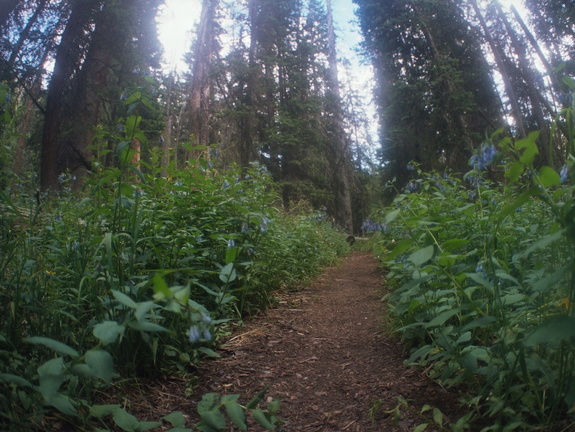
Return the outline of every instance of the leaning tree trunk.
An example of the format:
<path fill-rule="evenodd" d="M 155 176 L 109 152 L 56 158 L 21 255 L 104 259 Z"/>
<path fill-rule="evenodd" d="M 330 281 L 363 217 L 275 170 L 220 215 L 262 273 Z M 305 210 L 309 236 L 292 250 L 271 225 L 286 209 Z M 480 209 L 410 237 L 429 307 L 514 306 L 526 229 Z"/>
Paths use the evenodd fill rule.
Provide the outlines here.
<path fill-rule="evenodd" d="M 335 115 L 333 135 L 331 143 L 332 162 L 334 171 L 335 203 L 336 218 L 341 227 L 346 230 L 349 234 L 353 234 L 353 221 L 351 205 L 350 182 L 350 176 L 348 140 L 345 131 L 341 107 L 340 88 L 337 67 L 338 67 L 336 45 L 336 40 L 333 22 L 333 16 L 331 0 L 327 0 L 328 38 L 329 81 L 328 90 L 332 99 L 334 113 Z"/>
<path fill-rule="evenodd" d="M 472 5 L 483 29 L 484 35 L 490 47 L 499 71 L 502 77 L 505 90 L 511 106 L 511 115 L 514 119 L 519 138 L 526 136 L 526 130 L 520 107 L 518 101 L 514 88 L 511 82 L 510 75 L 504 60 L 504 55 L 500 47 L 492 36 L 483 15 L 480 10 L 476 0 L 471 0 Z"/>
<path fill-rule="evenodd" d="M 520 73 L 527 88 L 527 94 L 531 103 L 531 107 L 533 115 L 537 122 L 537 126 L 541 133 L 539 137 L 539 144 L 542 150 L 546 150 L 542 154 L 545 159 L 544 164 L 553 165 L 553 152 L 550 146 L 550 134 L 549 123 L 546 119 L 543 110 L 545 103 L 545 99 L 535 84 L 535 72 L 531 68 L 527 59 L 527 53 L 518 39 L 517 35 L 507 19 L 499 3 L 495 0 L 494 5 L 505 27 L 516 55 Z M 553 112 L 549 113 L 553 116 Z"/>

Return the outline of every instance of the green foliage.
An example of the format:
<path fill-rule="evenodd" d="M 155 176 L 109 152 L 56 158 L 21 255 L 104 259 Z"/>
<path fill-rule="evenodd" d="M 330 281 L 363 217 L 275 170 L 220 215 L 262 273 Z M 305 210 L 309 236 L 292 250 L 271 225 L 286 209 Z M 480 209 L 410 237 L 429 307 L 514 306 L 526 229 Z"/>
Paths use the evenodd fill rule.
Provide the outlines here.
<path fill-rule="evenodd" d="M 245 315 L 262 309 L 273 302 L 273 290 L 295 285 L 315 274 L 320 266 L 332 263 L 337 255 L 349 251 L 343 236 L 319 215 L 284 215 L 274 207 L 277 197 L 267 171 L 256 163 L 247 170 L 215 171 L 202 162 L 183 170 L 172 170 L 163 178 L 155 166 L 134 167 L 123 152 L 130 136 L 140 133 L 138 117 L 129 118 L 118 142 L 118 167 L 99 170 L 86 184 L 83 196 L 73 196 L 67 188 L 56 198 L 40 207 L 2 195 L 4 211 L 0 213 L 0 359 L 0 429 L 26 429 L 41 422 L 47 412 L 56 409 L 80 429 L 88 429 L 91 422 L 112 420 L 121 430 L 147 430 L 157 423 L 141 422 L 119 406 L 95 406 L 94 389 L 103 389 L 118 376 L 127 377 L 152 376 L 170 372 L 187 373 L 204 356 L 216 356 L 217 340 L 229 333 L 231 326 Z M 254 406 L 244 407 L 258 424 L 271 430 L 277 422 L 277 406 L 273 404 L 264 409 Z M 239 404 L 226 395 L 217 401 L 234 425 L 240 424 Z M 61 181 L 74 182 L 71 176 L 62 176 Z"/>
<path fill-rule="evenodd" d="M 388 280 L 392 290 L 389 296 L 390 306 L 398 331 L 411 348 L 408 364 L 425 366 L 433 377 L 448 385 L 466 385 L 468 408 L 476 418 L 486 419 L 493 425 L 482 430 L 528 430 L 530 425 L 548 425 L 564 421 L 573 407 L 575 352 L 573 348 L 573 306 L 575 299 L 573 234 L 575 226 L 572 176 L 561 186 L 561 175 L 550 167 L 534 168 L 537 133 L 515 142 L 508 138 L 498 139 L 499 132 L 492 138 L 497 141 L 500 157 L 487 144 L 471 162 L 482 168 L 501 158 L 500 170 L 509 183 L 501 185 L 489 181 L 478 168 L 465 175 L 465 182 L 452 175 L 420 172 L 414 187 L 397 196 L 392 207 L 383 210 L 377 217 L 386 221 L 385 232 L 379 239 L 379 252 L 389 269 Z"/>
<path fill-rule="evenodd" d="M 249 431 L 246 416 L 246 412 L 250 414 L 254 421 L 264 429 L 272 431 L 276 430 L 276 425 L 281 424 L 281 420 L 277 417 L 280 407 L 280 403 L 279 398 L 273 401 L 268 403 L 265 409 L 260 408 L 259 405 L 265 394 L 266 388 L 259 393 L 245 406 L 241 405 L 238 401 L 240 395 L 226 395 L 222 396 L 212 393 L 205 394 L 199 404 L 197 409 L 202 421 L 196 426 L 198 430 L 205 432 L 210 432 L 223 431 L 227 429 L 226 417 L 232 425 L 240 431 Z"/>

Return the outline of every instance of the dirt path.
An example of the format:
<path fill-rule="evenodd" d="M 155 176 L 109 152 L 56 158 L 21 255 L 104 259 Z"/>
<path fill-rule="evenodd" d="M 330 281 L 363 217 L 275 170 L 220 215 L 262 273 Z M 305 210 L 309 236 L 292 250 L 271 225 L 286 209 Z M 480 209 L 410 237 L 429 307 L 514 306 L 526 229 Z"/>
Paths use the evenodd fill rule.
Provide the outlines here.
<path fill-rule="evenodd" d="M 279 306 L 245 325 L 240 332 L 229 340 L 222 351 L 222 359 L 205 362 L 199 372 L 199 384 L 193 394 L 212 392 L 243 395 L 241 400 L 247 401 L 268 384 L 268 396 L 282 398 L 281 417 L 289 422 L 284 431 L 332 432 L 409 431 L 422 421 L 415 414 L 426 403 L 436 406 L 446 413 L 458 404 L 452 395 L 428 381 L 418 369 L 403 366 L 402 346 L 389 335 L 382 322 L 385 311 L 381 300 L 383 295 L 383 275 L 373 257 L 365 252 L 355 252 L 342 260 L 338 267 L 330 268 L 308 288 L 282 296 Z M 400 418 L 395 418 L 392 412 L 397 406 L 400 397 L 408 401 L 411 409 L 402 409 Z"/>

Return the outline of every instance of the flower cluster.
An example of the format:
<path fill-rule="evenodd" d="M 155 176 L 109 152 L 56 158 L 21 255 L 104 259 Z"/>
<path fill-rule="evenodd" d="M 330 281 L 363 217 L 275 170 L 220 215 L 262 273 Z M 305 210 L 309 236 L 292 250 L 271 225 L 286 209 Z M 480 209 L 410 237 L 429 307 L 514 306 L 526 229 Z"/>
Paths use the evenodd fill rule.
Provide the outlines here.
<path fill-rule="evenodd" d="M 361 230 L 366 233 L 373 233 L 378 231 L 387 232 L 388 228 L 386 224 L 385 223 L 381 223 L 381 224 L 373 221 L 369 219 L 368 219 L 361 225 Z"/>
<path fill-rule="evenodd" d="M 473 155 L 470 159 L 469 164 L 471 166 L 476 170 L 483 170 L 492 163 L 495 159 L 497 155 L 497 150 L 494 144 L 490 143 L 483 143 L 480 148 L 478 154 Z"/>
<path fill-rule="evenodd" d="M 213 337 L 210 328 L 212 320 L 209 314 L 202 312 L 201 315 L 201 321 L 196 324 L 191 326 L 188 332 L 189 341 L 194 344 L 200 342 L 211 342 Z"/>

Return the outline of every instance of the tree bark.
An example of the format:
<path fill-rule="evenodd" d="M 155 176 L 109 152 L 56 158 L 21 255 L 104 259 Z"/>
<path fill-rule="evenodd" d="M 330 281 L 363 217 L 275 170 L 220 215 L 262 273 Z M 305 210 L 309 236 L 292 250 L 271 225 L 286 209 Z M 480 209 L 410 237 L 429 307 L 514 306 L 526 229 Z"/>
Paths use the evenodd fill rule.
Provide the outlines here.
<path fill-rule="evenodd" d="M 207 147 L 209 144 L 210 100 L 212 92 L 212 85 L 210 77 L 212 58 L 214 54 L 216 33 L 215 30 L 215 15 L 219 0 L 203 0 L 202 9 L 196 44 L 195 60 L 193 70 L 191 89 L 190 105 L 191 123 L 191 132 L 196 146 Z M 202 150 L 195 156 L 199 156 L 203 152 L 207 158 L 209 154 L 206 150 Z"/>
<path fill-rule="evenodd" d="M 40 156 L 40 184 L 42 191 L 53 192 L 59 189 L 58 177 L 65 169 L 59 156 L 59 141 L 65 97 L 69 92 L 67 87 L 73 73 L 79 66 L 81 58 L 76 39 L 81 38 L 86 18 L 86 7 L 83 1 L 75 1 L 57 50 L 52 76 L 48 88 L 42 142 Z"/>
<path fill-rule="evenodd" d="M 327 0 L 328 38 L 328 44 L 329 80 L 328 91 L 332 100 L 335 117 L 333 134 L 332 147 L 334 176 L 336 217 L 338 224 L 349 234 L 353 234 L 353 218 L 351 204 L 349 155 L 348 140 L 345 130 L 341 106 L 340 87 L 337 68 L 338 66 L 336 46 L 336 39 L 333 21 L 332 5 L 331 0 Z"/>

